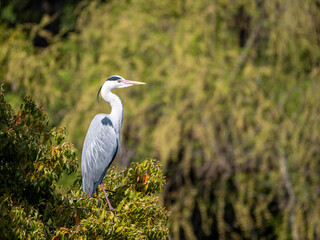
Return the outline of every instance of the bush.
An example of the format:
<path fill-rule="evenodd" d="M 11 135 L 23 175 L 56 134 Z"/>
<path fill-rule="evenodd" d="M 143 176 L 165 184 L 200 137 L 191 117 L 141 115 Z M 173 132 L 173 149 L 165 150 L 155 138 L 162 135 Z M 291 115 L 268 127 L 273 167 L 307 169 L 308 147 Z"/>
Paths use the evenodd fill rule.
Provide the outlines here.
<path fill-rule="evenodd" d="M 0 193 L 0 239 L 62 239 L 69 238 L 76 239 L 80 236 L 90 239 L 94 238 L 131 239 L 165 239 L 169 232 L 167 226 L 169 214 L 165 209 L 157 206 L 158 200 L 157 194 L 163 189 L 165 182 L 160 164 L 154 160 L 147 160 L 140 164 L 134 162 L 122 172 L 112 168 L 106 177 L 104 183 L 107 187 L 111 203 L 117 208 L 117 212 L 110 212 L 104 198 L 87 198 L 81 189 L 81 178 L 77 179 L 71 188 L 57 191 L 56 184 L 63 172 L 72 173 L 77 172 L 77 152 L 71 143 L 64 142 L 66 135 L 66 128 L 48 128 L 48 119 L 42 108 L 38 107 L 30 97 L 25 98 L 19 112 L 15 114 L 10 105 L 6 101 L 1 86 L 0 99 L 1 126 L 0 139 L 0 176 L 1 180 Z"/>

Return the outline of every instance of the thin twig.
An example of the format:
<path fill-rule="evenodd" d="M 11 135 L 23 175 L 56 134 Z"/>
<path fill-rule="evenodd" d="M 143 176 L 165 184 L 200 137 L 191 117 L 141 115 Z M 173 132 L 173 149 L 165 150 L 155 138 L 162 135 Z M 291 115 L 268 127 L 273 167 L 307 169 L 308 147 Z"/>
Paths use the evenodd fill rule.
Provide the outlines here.
<path fill-rule="evenodd" d="M 289 224 L 293 240 L 299 240 L 299 236 L 298 235 L 295 224 L 295 211 L 294 213 L 295 207 L 295 201 L 296 203 L 294 191 L 292 187 L 292 183 L 291 183 L 288 169 L 287 164 L 287 160 L 286 158 L 282 156 L 280 159 L 280 171 L 282 175 L 284 181 L 284 185 L 287 192 L 289 198 L 288 200 L 289 220 Z"/>

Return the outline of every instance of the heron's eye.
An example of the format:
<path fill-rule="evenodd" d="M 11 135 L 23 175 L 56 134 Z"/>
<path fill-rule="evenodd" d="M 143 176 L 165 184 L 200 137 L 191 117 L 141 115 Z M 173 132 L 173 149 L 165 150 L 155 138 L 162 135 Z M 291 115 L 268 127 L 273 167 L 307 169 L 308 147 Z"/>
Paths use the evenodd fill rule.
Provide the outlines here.
<path fill-rule="evenodd" d="M 116 81 L 119 83 L 122 81 L 119 79 Z"/>

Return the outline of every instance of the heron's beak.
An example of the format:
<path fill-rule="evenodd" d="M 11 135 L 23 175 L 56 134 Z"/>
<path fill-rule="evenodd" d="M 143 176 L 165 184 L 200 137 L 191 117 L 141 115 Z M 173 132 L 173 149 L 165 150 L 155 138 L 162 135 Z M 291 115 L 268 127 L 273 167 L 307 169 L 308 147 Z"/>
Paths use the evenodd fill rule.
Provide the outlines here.
<path fill-rule="evenodd" d="M 127 80 L 122 80 L 121 82 L 125 84 L 132 85 L 138 85 L 147 84 L 143 82 L 142 82 Z"/>

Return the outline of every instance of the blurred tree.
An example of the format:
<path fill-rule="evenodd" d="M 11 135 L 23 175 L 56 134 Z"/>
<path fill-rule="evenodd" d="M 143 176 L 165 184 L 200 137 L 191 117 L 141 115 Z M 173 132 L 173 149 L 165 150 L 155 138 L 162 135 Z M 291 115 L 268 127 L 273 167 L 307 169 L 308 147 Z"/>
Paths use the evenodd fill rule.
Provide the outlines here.
<path fill-rule="evenodd" d="M 5 24 L 9 27 L 13 28 L 18 26 L 31 34 L 34 46 L 39 47 L 47 47 L 50 43 L 52 36 L 62 32 L 64 36 L 69 32 L 74 30 L 76 20 L 76 16 L 78 12 L 76 8 L 81 0 L 75 0 L 59 1 L 55 0 L 37 1 L 33 0 L 19 1 L 2 0 L 0 4 L 0 23 Z"/>

